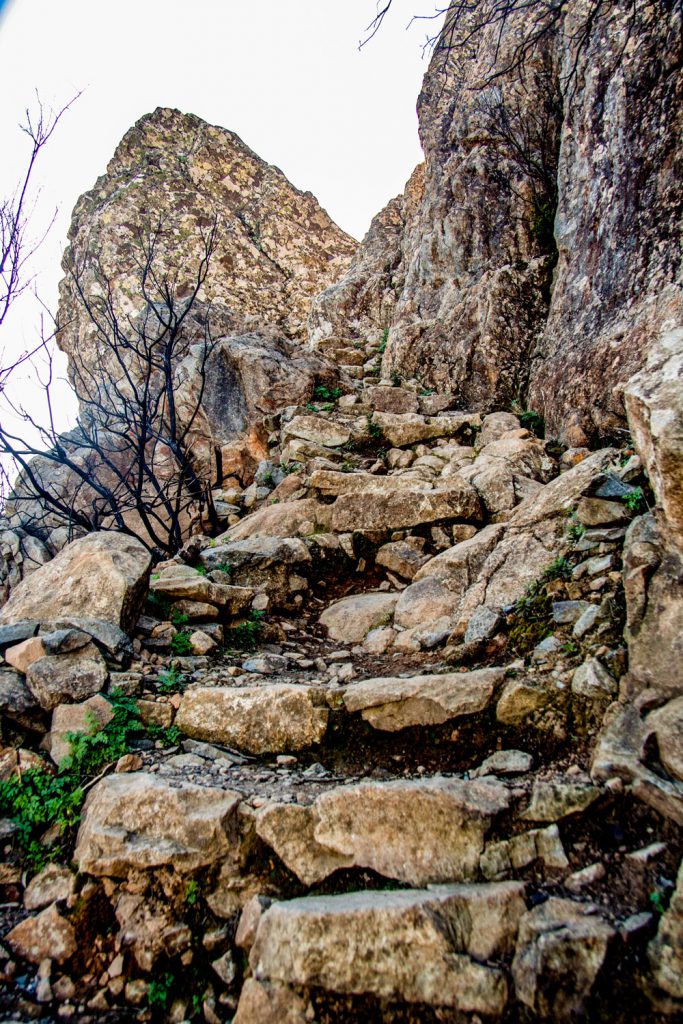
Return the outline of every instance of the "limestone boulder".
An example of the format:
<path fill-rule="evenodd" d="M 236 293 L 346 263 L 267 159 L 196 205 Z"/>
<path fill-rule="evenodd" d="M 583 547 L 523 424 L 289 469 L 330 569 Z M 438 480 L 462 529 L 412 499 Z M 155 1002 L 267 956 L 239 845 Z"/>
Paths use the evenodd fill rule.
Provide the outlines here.
<path fill-rule="evenodd" d="M 495 816 L 508 807 L 509 797 L 506 787 L 496 781 L 467 781 L 437 777 L 429 779 L 357 784 L 333 789 L 319 796 L 310 808 L 275 805 L 266 809 L 257 819 L 257 832 L 306 885 L 317 883 L 339 868 L 346 867 L 368 868 L 384 876 L 412 885 L 469 880 L 477 877 L 486 834 Z"/>
<path fill-rule="evenodd" d="M 403 629 L 409 630 L 430 625 L 443 618 L 451 627 L 460 605 L 459 596 L 455 594 L 440 580 L 434 577 L 427 577 L 414 582 L 401 593 L 396 604 L 395 613 L 395 624 Z M 446 636 L 449 630 L 447 626 Z"/>
<path fill-rule="evenodd" d="M 519 888 L 490 889 L 486 887 L 446 886 L 427 891 L 357 892 L 336 896 L 309 897 L 275 904 L 263 916 L 249 960 L 255 977 L 297 986 L 316 986 L 331 992 L 374 996 L 385 1000 L 422 1004 L 493 1016 L 502 1014 L 508 994 L 503 972 L 476 959 L 478 933 L 489 938 L 481 944 L 491 956 L 504 951 L 514 935 L 522 905 Z"/>
<path fill-rule="evenodd" d="M 83 616 L 112 622 L 128 632 L 132 631 L 144 604 L 151 565 L 151 556 L 141 542 L 125 534 L 110 532 L 88 534 L 70 543 L 53 559 L 38 569 L 15 589 L 10 599 L 0 612 L 0 623 L 10 623 L 25 619 L 52 620 L 67 616 Z"/>
<path fill-rule="evenodd" d="M 678 697 L 651 713 L 646 720 L 646 726 L 647 734 L 655 737 L 661 763 L 674 779 L 683 782 L 683 697 Z"/>
<path fill-rule="evenodd" d="M 292 438 L 298 438 L 327 447 L 338 447 L 348 442 L 351 437 L 350 429 L 337 423 L 333 420 L 313 415 L 300 415 L 295 417 L 286 424 L 283 430 L 283 439 L 285 443 Z"/>
<path fill-rule="evenodd" d="M 208 603 L 221 609 L 224 615 L 234 616 L 249 605 L 255 593 L 247 587 L 225 585 L 211 581 L 194 570 L 190 575 L 173 567 L 163 571 L 158 578 L 151 581 L 150 591 L 174 600 L 185 600 Z"/>
<path fill-rule="evenodd" d="M 522 916 L 512 971 L 517 999 L 544 1020 L 567 1021 L 578 1019 L 582 1015 L 606 960 L 610 945 L 615 937 L 615 930 L 599 913 L 596 905 L 552 897 Z"/>
<path fill-rule="evenodd" d="M 51 711 L 59 705 L 79 703 L 101 692 L 108 680 L 109 674 L 106 663 L 95 644 L 91 643 L 73 652 L 59 655 L 47 655 L 32 663 L 27 670 L 26 684 L 40 706 L 47 711 Z"/>
<path fill-rule="evenodd" d="M 300 500 L 269 505 L 266 505 L 245 517 L 218 540 L 218 546 L 222 546 L 224 542 L 228 543 L 256 538 L 298 538 L 300 530 L 304 524 L 311 524 L 311 532 L 316 528 L 329 528 L 331 517 L 331 508 L 312 498 L 305 498 Z"/>
<path fill-rule="evenodd" d="M 683 554 L 683 392 L 683 329 L 679 327 L 661 335 L 649 351 L 646 365 L 629 380 L 624 390 L 624 400 L 632 434 L 658 502 L 663 511 L 663 522 L 673 545 Z"/>
<path fill-rule="evenodd" d="M 74 857 L 80 871 L 97 876 L 124 877 L 130 873 L 168 866 L 181 873 L 189 873 L 218 863 L 234 852 L 237 810 L 241 797 L 237 793 L 183 783 L 173 783 L 151 774 L 141 772 L 111 775 L 102 780 L 90 791 L 84 807 Z"/>
<path fill-rule="evenodd" d="M 393 447 L 400 448 L 439 438 L 454 437 L 466 429 L 480 427 L 482 417 L 476 413 L 452 413 L 429 417 L 413 413 L 398 414 L 394 413 L 375 412 L 372 418 L 373 422 L 381 431 L 383 436 Z"/>
<path fill-rule="evenodd" d="M 301 750 L 319 743 L 325 735 L 329 714 L 321 692 L 309 687 L 274 683 L 266 686 L 218 687 L 195 686 L 187 689 L 183 696 L 175 720 L 176 726 L 188 736 L 196 740 L 226 744 L 253 754 L 278 753 Z"/>
<path fill-rule="evenodd" d="M 319 622 L 325 628 L 330 639 L 347 643 L 361 643 L 370 631 L 391 622 L 399 597 L 397 593 L 371 592 L 347 597 L 333 603 L 320 615 Z"/>
<path fill-rule="evenodd" d="M 332 508 L 331 526 L 335 532 L 344 532 L 358 530 L 375 531 L 398 530 L 445 520 L 482 520 L 482 507 L 479 497 L 472 486 L 460 478 L 452 476 L 445 485 L 431 490 L 424 490 L 422 486 L 391 488 L 379 493 L 371 484 L 366 491 L 344 494 L 337 498 Z"/>
<path fill-rule="evenodd" d="M 423 675 L 406 678 L 375 678 L 352 684 L 344 691 L 343 700 L 348 713 L 361 712 L 363 719 L 378 730 L 393 732 L 412 726 L 429 726 L 481 712 L 491 705 L 497 688 L 504 678 L 506 671 L 500 667 L 461 673 L 457 672 L 438 675 Z"/>

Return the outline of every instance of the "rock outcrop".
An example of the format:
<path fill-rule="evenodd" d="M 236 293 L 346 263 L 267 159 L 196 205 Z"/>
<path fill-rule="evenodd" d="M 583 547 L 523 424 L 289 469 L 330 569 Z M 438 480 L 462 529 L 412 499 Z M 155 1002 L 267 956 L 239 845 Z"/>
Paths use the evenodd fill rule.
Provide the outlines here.
<path fill-rule="evenodd" d="M 532 35 L 536 8 L 516 10 L 499 32 L 498 23 L 474 35 L 466 55 L 458 46 L 446 55 L 437 47 L 417 105 L 426 164 L 374 223 L 345 276 L 314 301 L 311 318 L 312 344 L 325 348 L 327 339 L 385 338 L 384 368 L 452 392 L 469 408 L 490 409 L 518 401 L 543 414 L 550 430 L 571 445 L 614 435 L 625 426 L 623 401 L 613 390 L 643 365 L 661 333 L 681 323 L 678 181 L 681 173 L 680 116 L 680 10 L 674 4 L 661 15 L 658 5 L 649 2 L 633 11 L 591 13 L 593 5 L 575 0 L 555 33 L 542 36 L 518 67 L 515 58 L 520 41 Z"/>

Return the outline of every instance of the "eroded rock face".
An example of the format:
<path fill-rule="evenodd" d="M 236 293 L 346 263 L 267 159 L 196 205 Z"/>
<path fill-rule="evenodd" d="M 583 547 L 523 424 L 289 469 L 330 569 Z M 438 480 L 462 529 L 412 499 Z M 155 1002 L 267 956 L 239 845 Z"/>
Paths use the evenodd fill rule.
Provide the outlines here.
<path fill-rule="evenodd" d="M 623 402 L 613 391 L 643 365 L 660 332 L 680 323 L 681 297 L 675 282 L 679 258 L 677 194 L 681 158 L 679 54 L 680 12 L 674 5 L 662 16 L 650 0 L 641 8 L 625 51 L 629 11 L 621 11 L 616 23 L 606 11 L 592 21 L 587 45 L 577 53 L 576 41 L 590 6 L 573 0 L 561 30 L 528 53 L 521 74 L 508 69 L 510 54 L 538 14 L 531 8 L 507 18 L 500 36 L 496 25 L 474 37 L 464 61 L 459 50 L 446 59 L 437 47 L 417 105 L 426 166 L 376 219 L 344 278 L 314 301 L 310 334 L 316 346 L 326 337 L 379 337 L 389 328 L 383 367 L 457 393 L 468 408 L 505 408 L 520 393 L 546 418 L 550 431 L 577 446 L 624 426 Z M 560 91 L 577 61 L 571 99 L 563 103 Z M 541 188 L 533 166 L 546 168 L 547 179 Z M 528 158 L 520 159 L 514 145 L 522 140 Z M 501 110 L 508 130 L 501 130 Z"/>
<path fill-rule="evenodd" d="M 319 797 L 311 809 L 297 808 L 286 805 L 276 805 L 265 810 L 257 820 L 257 832 L 306 885 L 318 882 L 338 868 L 355 866 L 369 868 L 384 876 L 414 885 L 438 882 L 468 880 L 476 877 L 486 833 L 494 817 L 507 807 L 509 798 L 505 786 L 493 781 L 469 782 L 438 777 L 434 779 L 373 783 L 337 788 Z"/>
<path fill-rule="evenodd" d="M 296 190 L 278 169 L 265 163 L 233 133 L 176 110 L 159 108 L 142 118 L 125 135 L 108 166 L 106 174 L 77 202 L 69 235 L 71 249 L 64 262 L 81 259 L 86 249 L 97 253 L 103 269 L 121 296 L 136 294 L 140 274 L 133 261 L 137 230 L 147 227 L 151 217 L 164 223 L 163 262 L 168 268 L 195 262 L 201 250 L 203 232 L 218 211 L 221 221 L 218 246 L 201 297 L 230 311 L 235 323 L 277 326 L 289 337 L 301 336 L 312 296 L 337 277 L 356 247 L 354 241 L 337 228 L 311 195 Z M 67 353 L 89 341 L 89 332 L 81 317 L 63 333 L 60 343 Z M 73 309 L 72 285 L 68 278 L 62 284 L 61 299 L 64 313 Z"/>
<path fill-rule="evenodd" d="M 0 622 L 9 623 L 24 619 L 57 620 L 66 616 L 81 616 L 109 621 L 131 632 L 144 603 L 152 558 L 140 541 L 121 533 L 101 532 L 92 534 L 74 541 L 17 587 L 10 600 L 0 611 Z"/>

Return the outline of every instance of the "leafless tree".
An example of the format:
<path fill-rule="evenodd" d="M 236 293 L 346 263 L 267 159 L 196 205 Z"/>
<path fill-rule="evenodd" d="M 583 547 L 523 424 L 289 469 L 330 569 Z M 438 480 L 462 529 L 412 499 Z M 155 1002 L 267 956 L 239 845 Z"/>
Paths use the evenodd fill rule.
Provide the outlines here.
<path fill-rule="evenodd" d="M 183 543 L 183 528 L 191 516 L 212 510 L 210 485 L 197 473 L 193 429 L 201 408 L 208 361 L 216 345 L 210 326 L 210 306 L 197 301 L 216 245 L 218 226 L 216 217 L 204 233 L 196 268 L 162 273 L 159 253 L 163 232 L 161 223 L 139 235 L 135 252 L 143 310 L 134 316 L 120 313 L 114 289 L 96 257 L 86 255 L 87 263 L 73 264 L 69 271 L 78 320 L 88 328 L 87 351 L 71 351 L 69 376 L 80 406 L 78 427 L 65 436 L 58 433 L 53 406 L 54 364 L 49 345 L 45 345 L 42 384 L 46 413 L 42 421 L 22 405 L 5 397 L 24 429 L 0 425 L 0 454 L 13 458 L 21 472 L 8 505 L 25 527 L 36 533 L 45 532 L 47 523 L 67 525 L 70 530 L 90 531 L 113 527 L 139 537 L 157 555 L 173 554 Z M 193 387 L 190 400 L 178 405 L 178 369 L 189 356 L 192 360 Z"/>

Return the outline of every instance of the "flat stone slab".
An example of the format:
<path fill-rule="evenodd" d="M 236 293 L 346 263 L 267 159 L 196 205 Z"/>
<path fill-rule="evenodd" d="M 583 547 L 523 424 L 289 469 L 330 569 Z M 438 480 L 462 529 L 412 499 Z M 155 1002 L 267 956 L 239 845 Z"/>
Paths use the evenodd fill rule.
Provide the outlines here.
<path fill-rule="evenodd" d="M 336 532 L 363 530 L 370 531 L 407 528 L 440 520 L 461 519 L 480 521 L 483 513 L 480 499 L 475 489 L 463 479 L 452 477 L 447 486 L 425 491 L 419 486 L 395 488 L 383 493 L 371 487 L 359 492 L 339 495 L 332 508 L 332 529 Z"/>
<path fill-rule="evenodd" d="M 310 807 L 295 807 L 285 804 L 268 806 L 257 818 L 257 833 L 305 884 L 315 884 L 342 867 L 362 867 L 411 885 L 476 879 L 487 832 L 494 817 L 509 806 L 508 788 L 496 780 L 477 781 L 437 777 L 430 779 L 400 780 L 338 787 L 320 795 Z"/>
<path fill-rule="evenodd" d="M 183 695 L 175 721 L 178 728 L 193 739 L 233 746 L 250 754 L 278 753 L 301 750 L 320 742 L 326 733 L 329 712 L 322 692 L 309 687 L 286 684 L 274 684 L 265 686 L 237 687 L 191 687 Z"/>
<path fill-rule="evenodd" d="M 316 986 L 332 992 L 355 994 L 497 1016 L 503 1012 L 507 997 L 507 987 L 503 972 L 478 961 L 482 953 L 491 958 L 509 952 L 520 917 L 524 911 L 523 887 L 516 883 L 500 883 L 491 885 L 437 887 L 429 891 L 357 892 L 334 896 L 309 897 L 273 904 L 262 917 L 249 961 L 255 977 L 298 986 Z"/>
<path fill-rule="evenodd" d="M 395 593 L 376 592 L 349 596 L 331 604 L 321 615 L 319 619 L 320 624 L 326 628 L 331 639 L 347 643 L 361 643 L 370 630 L 386 625 L 391 622 L 399 594 Z"/>
<path fill-rule="evenodd" d="M 505 668 L 486 668 L 464 673 L 448 673 L 440 675 L 422 675 L 406 678 L 393 677 L 370 679 L 354 684 L 344 691 L 343 699 L 347 712 L 354 713 L 360 711 L 364 720 L 377 729 L 392 732 L 408 727 L 441 724 L 451 719 L 482 712 L 493 702 L 496 688 L 505 678 Z"/>

